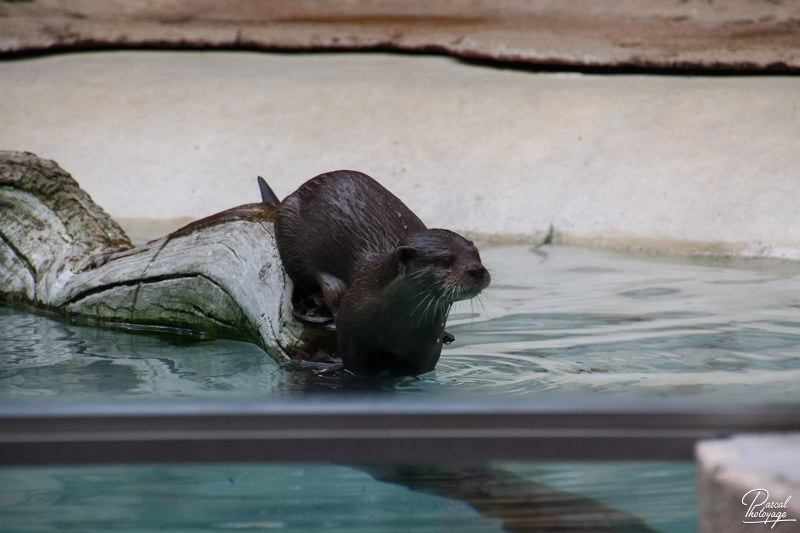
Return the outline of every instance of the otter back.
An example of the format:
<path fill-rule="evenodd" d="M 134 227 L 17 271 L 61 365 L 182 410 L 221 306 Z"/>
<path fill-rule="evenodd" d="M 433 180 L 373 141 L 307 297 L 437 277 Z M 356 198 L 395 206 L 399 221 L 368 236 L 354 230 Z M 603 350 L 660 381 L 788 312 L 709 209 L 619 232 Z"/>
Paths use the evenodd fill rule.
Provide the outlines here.
<path fill-rule="evenodd" d="M 275 220 L 276 240 L 282 261 L 299 297 L 305 297 L 321 291 L 332 312 L 336 315 L 343 292 L 352 284 L 354 272 L 358 271 L 365 262 L 392 251 L 404 237 L 410 233 L 427 229 L 421 220 L 400 200 L 372 178 L 360 172 L 341 170 L 319 175 L 303 184 L 280 204 Z"/>

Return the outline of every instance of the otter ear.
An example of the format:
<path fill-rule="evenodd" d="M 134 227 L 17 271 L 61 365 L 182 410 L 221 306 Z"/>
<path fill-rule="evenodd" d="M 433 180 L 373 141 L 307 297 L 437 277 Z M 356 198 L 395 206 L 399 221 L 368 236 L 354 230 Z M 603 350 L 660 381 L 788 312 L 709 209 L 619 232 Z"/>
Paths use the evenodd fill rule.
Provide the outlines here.
<path fill-rule="evenodd" d="M 413 248 L 408 246 L 400 246 L 396 248 L 395 253 L 398 260 L 401 264 L 406 265 L 410 261 L 417 255 L 417 251 Z"/>

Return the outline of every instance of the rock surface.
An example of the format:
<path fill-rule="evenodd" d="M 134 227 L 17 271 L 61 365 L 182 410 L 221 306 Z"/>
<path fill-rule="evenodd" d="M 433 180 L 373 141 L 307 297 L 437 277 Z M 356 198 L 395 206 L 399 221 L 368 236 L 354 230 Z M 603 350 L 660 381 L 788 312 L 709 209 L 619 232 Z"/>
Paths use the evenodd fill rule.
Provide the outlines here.
<path fill-rule="evenodd" d="M 260 199 L 255 177 L 262 174 L 281 198 L 318 173 L 343 168 L 361 170 L 382 181 L 429 225 L 485 237 L 541 242 L 553 227 L 554 242 L 671 252 L 800 258 L 800 224 L 796 224 L 800 188 L 800 77 L 693 77 L 535 73 L 470 66 L 448 58 L 375 54 L 280 54 L 213 52 L 117 52 L 72 54 L 0 63 L 1 148 L 32 151 L 57 161 L 81 179 L 81 186 L 125 228 L 133 221 L 201 217 Z"/>
<path fill-rule="evenodd" d="M 714 533 L 722 531 L 734 533 L 746 533 L 761 529 L 765 531 L 795 533 L 800 527 L 800 463 L 797 458 L 800 447 L 800 434 L 756 435 L 739 435 L 723 440 L 700 442 L 697 447 L 699 487 L 699 524 L 701 533 Z M 754 513 L 785 512 L 785 521 L 774 523 L 743 523 L 749 521 L 759 522 L 767 517 L 744 516 L 755 501 Z M 786 506 L 769 508 L 759 502 L 773 502 Z M 757 489 L 765 491 L 756 493 Z"/>
<path fill-rule="evenodd" d="M 387 2 L 376 0 L 337 1 L 333 0 L 232 0 L 225 2 L 182 0 L 129 0 L 79 1 L 40 0 L 0 4 L 0 51 L 12 52 L 83 47 L 154 47 L 317 50 L 368 49 L 438 52 L 464 57 L 564 66 L 593 67 L 768 69 L 800 69 L 800 4 L 775 0 L 729 0 L 717 3 L 704 0 L 678 0 L 655 2 L 644 0 L 586 0 L 567 2 L 556 0 L 464 0 Z"/>

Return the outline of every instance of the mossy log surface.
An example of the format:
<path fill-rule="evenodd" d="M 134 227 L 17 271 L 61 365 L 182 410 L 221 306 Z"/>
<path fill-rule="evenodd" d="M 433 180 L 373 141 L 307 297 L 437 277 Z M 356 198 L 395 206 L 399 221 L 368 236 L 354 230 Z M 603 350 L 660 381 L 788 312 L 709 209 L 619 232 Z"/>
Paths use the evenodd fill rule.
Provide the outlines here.
<path fill-rule="evenodd" d="M 66 316 L 91 320 L 99 323 L 142 328 L 183 330 L 198 335 L 234 338 L 254 342 L 279 361 L 300 360 L 328 360 L 332 357 L 330 333 L 310 331 L 293 319 L 290 307 L 290 289 L 275 245 L 273 223 L 275 206 L 259 203 L 236 207 L 190 224 L 162 238 L 135 248 L 118 224 L 101 209 L 66 171 L 55 163 L 25 152 L 0 152 L 0 301 L 31 306 Z"/>

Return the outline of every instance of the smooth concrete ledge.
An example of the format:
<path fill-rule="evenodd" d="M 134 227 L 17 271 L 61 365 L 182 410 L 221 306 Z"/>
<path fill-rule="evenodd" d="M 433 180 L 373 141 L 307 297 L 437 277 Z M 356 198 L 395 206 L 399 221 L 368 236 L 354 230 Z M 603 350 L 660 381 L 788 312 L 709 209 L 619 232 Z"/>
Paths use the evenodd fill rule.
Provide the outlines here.
<path fill-rule="evenodd" d="M 729 439 L 698 443 L 696 451 L 698 465 L 699 521 L 701 533 L 750 533 L 761 530 L 779 533 L 795 533 L 800 530 L 800 433 L 792 434 L 735 436 Z M 762 513 L 785 513 L 783 521 L 773 524 L 774 519 L 758 515 Z M 755 515 L 746 516 L 752 504 Z M 778 505 L 771 508 L 767 502 Z"/>
<path fill-rule="evenodd" d="M 494 240 L 546 241 L 685 254 L 732 255 L 800 259 L 800 225 L 796 219 L 800 202 L 800 77 L 749 77 L 613 76 L 525 72 L 466 65 L 450 58 L 377 54 L 276 54 L 233 52 L 99 52 L 44 57 L 0 63 L 0 148 L 31 151 L 60 163 L 115 218 L 153 221 L 200 217 L 259 199 L 255 176 L 264 175 L 281 198 L 318 173 L 343 168 L 362 170 L 383 182 L 431 227 L 443 227 Z"/>

